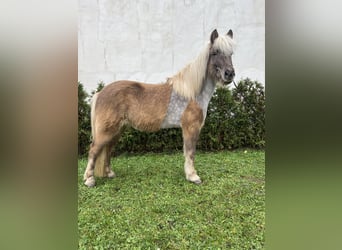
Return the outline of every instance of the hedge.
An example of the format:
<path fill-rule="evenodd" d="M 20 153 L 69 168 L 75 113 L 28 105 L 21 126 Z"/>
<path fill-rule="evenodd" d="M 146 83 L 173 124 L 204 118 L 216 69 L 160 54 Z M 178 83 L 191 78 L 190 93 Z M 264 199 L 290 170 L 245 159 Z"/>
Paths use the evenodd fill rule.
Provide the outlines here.
<path fill-rule="evenodd" d="M 90 107 L 87 101 L 89 97 L 89 96 L 84 89 L 83 85 L 79 82 L 78 83 L 78 154 L 81 155 L 85 155 L 87 152 L 89 147 L 90 141 L 91 130 L 90 119 Z"/>
<path fill-rule="evenodd" d="M 246 78 L 238 82 L 237 86 L 231 90 L 224 88 L 217 88 L 209 105 L 207 116 L 204 127 L 202 129 L 199 141 L 196 149 L 205 151 L 228 150 L 247 147 L 260 149 L 265 147 L 265 94 L 263 86 L 259 83 Z M 115 153 L 120 154 L 126 152 L 170 152 L 182 150 L 183 144 L 181 129 L 164 129 L 154 133 L 150 133 L 142 132 L 129 128 L 123 134 L 118 144 L 115 148 Z M 90 140 L 89 113 L 84 118 L 80 117 L 86 114 L 79 109 L 79 155 L 83 155 L 88 149 Z M 88 131 L 88 143 L 85 147 L 85 131 Z M 79 99 L 79 105 L 84 105 L 83 101 Z M 102 84 L 97 90 L 103 87 Z"/>

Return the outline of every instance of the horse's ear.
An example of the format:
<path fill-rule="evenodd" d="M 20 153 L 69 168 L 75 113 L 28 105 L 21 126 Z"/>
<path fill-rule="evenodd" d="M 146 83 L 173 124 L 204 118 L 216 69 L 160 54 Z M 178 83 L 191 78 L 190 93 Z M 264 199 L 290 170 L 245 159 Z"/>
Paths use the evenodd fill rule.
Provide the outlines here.
<path fill-rule="evenodd" d="M 227 34 L 229 37 L 233 39 L 233 31 L 230 29 Z"/>
<path fill-rule="evenodd" d="M 211 43 L 213 44 L 215 40 L 218 36 L 218 33 L 216 29 L 213 31 L 212 32 L 210 38 Z"/>

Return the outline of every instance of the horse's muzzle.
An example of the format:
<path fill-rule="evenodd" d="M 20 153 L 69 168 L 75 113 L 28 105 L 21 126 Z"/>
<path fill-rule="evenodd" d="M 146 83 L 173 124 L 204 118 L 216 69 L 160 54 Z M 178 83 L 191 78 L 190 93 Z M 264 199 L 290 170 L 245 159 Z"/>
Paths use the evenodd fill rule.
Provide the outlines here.
<path fill-rule="evenodd" d="M 232 67 L 232 69 L 229 69 L 224 72 L 225 84 L 228 84 L 232 82 L 235 76 L 235 71 Z"/>

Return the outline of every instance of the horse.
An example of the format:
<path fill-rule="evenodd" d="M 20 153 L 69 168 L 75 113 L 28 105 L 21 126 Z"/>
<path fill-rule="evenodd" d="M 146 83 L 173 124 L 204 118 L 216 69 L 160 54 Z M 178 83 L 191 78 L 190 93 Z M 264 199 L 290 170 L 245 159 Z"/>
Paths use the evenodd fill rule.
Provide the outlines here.
<path fill-rule="evenodd" d="M 91 187 L 95 186 L 94 170 L 96 160 L 102 150 L 107 150 L 108 155 L 118 141 L 124 129 L 129 126 L 141 131 L 153 132 L 161 129 L 178 127 L 182 129 L 184 155 L 185 159 L 184 168 L 186 180 L 199 185 L 202 182 L 195 169 L 194 163 L 196 144 L 205 121 L 208 105 L 216 86 L 223 87 L 233 81 L 235 74 L 232 59 L 234 43 L 232 29 L 223 35 L 219 35 L 216 29 L 211 32 L 209 40 L 196 58 L 173 76 L 167 79 L 165 83 L 150 84 L 126 80 L 117 81 L 106 86 L 99 92 L 94 95 L 91 104 L 91 124 L 92 142 L 89 150 L 87 166 L 84 175 L 85 186 Z M 110 156 L 101 167 L 107 177 L 113 178 L 115 175 L 110 166 Z"/>

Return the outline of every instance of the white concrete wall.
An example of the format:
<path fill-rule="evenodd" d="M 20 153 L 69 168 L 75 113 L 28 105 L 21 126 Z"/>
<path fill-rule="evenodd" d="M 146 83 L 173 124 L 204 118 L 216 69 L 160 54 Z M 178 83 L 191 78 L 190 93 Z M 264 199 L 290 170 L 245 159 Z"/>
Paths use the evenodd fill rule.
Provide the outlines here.
<path fill-rule="evenodd" d="M 265 4 L 263 0 L 79 0 L 79 37 L 78 41 L 79 67 L 79 79 L 84 85 L 88 92 L 95 89 L 99 81 L 107 83 L 122 79 L 128 79 L 152 83 L 163 82 L 168 77 L 173 75 L 196 56 L 209 38 L 212 30 L 217 28 L 219 33 L 226 33 L 229 29 L 233 30 L 237 46 L 233 56 L 233 60 L 238 80 L 242 77 L 249 77 L 264 83 L 265 64 Z"/>

